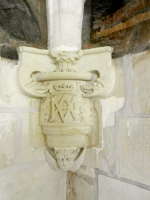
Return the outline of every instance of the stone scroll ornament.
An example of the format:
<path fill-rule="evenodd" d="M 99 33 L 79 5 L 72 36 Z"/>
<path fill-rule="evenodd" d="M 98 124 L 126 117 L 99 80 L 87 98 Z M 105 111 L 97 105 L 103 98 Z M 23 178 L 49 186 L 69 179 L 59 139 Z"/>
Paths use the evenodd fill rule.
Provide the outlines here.
<path fill-rule="evenodd" d="M 114 85 L 115 79 L 111 56 L 112 52 L 112 47 L 105 47 L 88 50 L 82 50 L 77 52 L 73 52 L 41 50 L 27 47 L 21 47 L 19 50 L 19 60 L 20 60 L 18 72 L 18 84 L 20 89 L 23 94 L 33 98 L 41 99 L 40 110 L 40 125 L 45 136 L 47 146 L 45 152 L 46 159 L 52 169 L 67 171 L 69 170 L 74 171 L 78 169 L 84 160 L 86 148 L 102 148 L 102 142 L 101 111 L 100 98 L 106 98 L 110 95 Z"/>

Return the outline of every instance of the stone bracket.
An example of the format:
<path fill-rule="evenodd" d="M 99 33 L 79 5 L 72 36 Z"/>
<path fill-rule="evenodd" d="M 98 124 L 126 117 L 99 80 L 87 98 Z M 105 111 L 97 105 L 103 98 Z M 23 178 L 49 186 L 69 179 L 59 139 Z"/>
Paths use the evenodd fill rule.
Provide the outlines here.
<path fill-rule="evenodd" d="M 33 98 L 37 98 L 41 99 L 40 112 L 40 124 L 42 128 L 42 131 L 45 136 L 47 145 L 47 149 L 45 152 L 45 156 L 50 166 L 56 170 L 60 169 L 64 171 L 70 170 L 73 171 L 77 170 L 83 162 L 85 156 L 86 148 L 90 148 L 103 149 L 102 122 L 102 111 L 100 102 L 100 98 L 107 98 L 111 93 L 114 86 L 115 78 L 111 55 L 112 51 L 112 47 L 106 47 L 80 51 L 76 52 L 56 51 L 41 50 L 27 47 L 23 47 L 19 49 L 19 60 L 20 60 L 18 72 L 18 86 L 23 94 Z"/>

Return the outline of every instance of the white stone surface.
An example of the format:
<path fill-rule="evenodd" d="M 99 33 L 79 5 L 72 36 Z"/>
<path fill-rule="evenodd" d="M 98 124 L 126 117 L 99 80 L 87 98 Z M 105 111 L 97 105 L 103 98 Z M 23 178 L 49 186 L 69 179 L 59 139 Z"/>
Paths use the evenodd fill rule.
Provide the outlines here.
<path fill-rule="evenodd" d="M 101 175 L 99 175 L 98 178 L 98 185 L 99 193 L 98 200 L 149 200 L 150 198 L 150 191 L 135 186 L 118 180 Z"/>
<path fill-rule="evenodd" d="M 136 54 L 132 56 L 132 96 L 132 112 L 135 113 L 142 113 L 149 114 L 150 112 L 150 100 L 149 102 L 150 94 L 150 89 L 149 85 L 150 81 L 149 82 L 150 67 L 149 62 L 150 64 L 150 51 L 147 51 L 147 52 Z"/>
<path fill-rule="evenodd" d="M 116 142 L 114 126 L 110 127 L 107 127 L 103 129 L 103 138 L 104 146 L 103 150 L 99 153 L 99 162 L 98 167 L 99 169 L 108 173 L 110 173 L 114 172 L 115 168 L 116 156 Z"/>
<path fill-rule="evenodd" d="M 120 121 L 119 126 L 120 126 L 119 130 L 120 144 L 120 175 L 121 177 L 145 184 L 150 185 L 150 136 L 149 132 L 150 128 L 150 119 L 148 118 L 132 118 L 128 119 L 122 118 Z"/>
<path fill-rule="evenodd" d="M 76 51 L 81 49 L 81 40 L 82 22 L 83 18 L 84 4 L 85 0 L 80 0 L 76 1 L 72 0 L 47 0 L 47 8 L 48 24 L 49 44 L 49 49 L 56 48 L 54 49 L 65 51 Z"/>
<path fill-rule="evenodd" d="M 26 114 L 27 119 L 28 117 L 27 123 L 29 123 L 30 129 L 29 127 L 30 137 L 30 143 L 33 148 L 37 148 L 37 149 L 41 147 L 45 147 L 46 145 L 45 138 L 42 132 L 42 127 L 41 129 L 39 118 L 40 118 L 39 114 L 40 116 L 39 112 L 33 112 L 35 113 L 31 113 L 27 116 Z M 24 124 L 23 124 L 24 126 L 26 125 Z"/>
<path fill-rule="evenodd" d="M 95 149 L 87 148 L 86 155 L 84 160 L 83 165 L 84 166 L 91 168 L 93 168 L 93 169 L 97 167 L 97 161 L 96 150 Z"/>
<path fill-rule="evenodd" d="M 24 108 L 31 108 L 29 107 L 37 108 L 38 100 L 34 99 L 31 100 L 31 99 L 26 96 L 25 96 L 20 92 L 18 87 L 17 84 L 17 73 L 18 65 L 17 61 L 10 61 L 9 59 L 1 58 L 0 56 L 0 107 L 5 107 Z"/>
<path fill-rule="evenodd" d="M 73 148 L 77 148 L 78 153 L 70 163 L 73 162 L 75 166 L 75 160 L 79 159 L 81 164 L 82 157 L 80 153 L 82 148 L 87 147 L 102 148 L 101 104 L 99 100 L 92 98 L 99 97 L 104 98 L 108 96 L 113 89 L 115 79 L 115 75 L 111 57 L 112 51 L 112 47 L 98 48 L 76 52 L 63 52 L 51 50 L 52 51 L 39 50 L 34 48 L 22 47 L 20 50 L 19 58 L 18 83 L 20 90 L 26 95 L 41 99 L 40 106 L 40 118 L 39 122 L 42 128 L 42 131 L 45 136 L 47 146 L 49 149 L 49 153 L 53 151 L 53 149 L 64 149 L 63 152 L 65 159 L 66 157 L 65 152 L 67 152 L 69 147 L 71 153 Z M 101 102 L 103 106 L 107 109 L 109 103 L 110 104 L 109 111 L 104 111 L 107 118 L 104 122 L 107 120 L 107 126 L 114 124 L 114 112 L 121 107 L 122 107 L 124 99 L 113 97 L 109 98 L 108 105 L 105 100 Z M 29 137 L 27 134 L 23 134 L 21 148 L 21 159 L 25 160 L 23 162 L 31 161 L 33 156 L 37 161 L 37 158 L 42 156 L 32 154 L 38 154 L 37 150 L 31 151 L 31 147 L 29 144 Z M 58 161 L 57 156 L 53 155 L 54 159 L 52 157 L 48 156 L 50 162 L 55 159 Z M 98 166 L 97 153 L 96 149 L 96 167 Z M 38 125 L 38 119 L 34 121 Z M 40 129 L 39 124 L 36 130 Z M 62 153 L 60 160 L 63 159 Z M 96 74 L 92 71 L 97 71 L 97 74 Z M 34 128 L 32 132 L 36 132 Z M 51 63 L 48 65 L 48 60 Z M 61 170 L 63 167 L 61 163 Z M 59 2 L 55 1 L 54 4 Z M 64 161 L 60 161 L 64 164 Z M 25 120 L 27 124 L 27 119 Z M 65 168 L 67 168 L 66 163 Z"/>
<path fill-rule="evenodd" d="M 63 195 L 64 184 L 63 175 L 61 172 L 57 172 L 57 173 L 51 170 L 47 164 L 43 165 L 35 168 L 22 170 L 24 171 L 12 172 L 12 171 L 7 174 L 3 175 L 0 176 L 0 200 L 51 200 L 66 200 L 62 198 L 64 194 Z"/>
<path fill-rule="evenodd" d="M 124 71 L 123 62 L 123 58 L 121 57 L 122 58 L 113 59 L 113 65 L 115 73 L 115 82 L 113 90 L 111 94 L 111 96 L 114 96 L 118 98 L 122 98 L 125 97 L 125 93 L 124 78 Z"/>
<path fill-rule="evenodd" d="M 7 113 L 0 113 L 0 167 L 1 169 L 12 165 L 14 164 L 15 154 L 15 149 L 16 127 L 16 119 L 15 115 Z"/>
<path fill-rule="evenodd" d="M 119 110 L 119 109 L 123 107 L 125 97 L 124 99 L 124 97 L 120 98 L 118 98 L 114 96 L 111 97 L 107 99 L 101 99 L 100 101 L 102 105 L 102 118 L 103 128 L 110 126 L 114 126 L 115 122 L 115 112 Z"/>
<path fill-rule="evenodd" d="M 93 183 L 88 183 L 88 181 L 84 178 L 80 176 L 74 174 L 70 174 L 69 181 L 69 186 L 67 192 L 67 200 L 94 200 L 95 198 L 95 189 L 93 185 L 91 184 Z"/>
<path fill-rule="evenodd" d="M 28 113 L 23 115 L 23 124 L 21 142 L 21 163 L 31 162 L 32 161 L 45 160 L 44 153 L 44 138 L 40 129 L 39 122 L 38 120 L 35 120 L 33 123 L 32 119 L 37 117 L 37 113 L 31 113 L 33 114 Z M 42 147 L 42 143 L 43 141 L 43 145 Z M 38 130 L 37 131 L 37 132 L 34 131 Z"/>

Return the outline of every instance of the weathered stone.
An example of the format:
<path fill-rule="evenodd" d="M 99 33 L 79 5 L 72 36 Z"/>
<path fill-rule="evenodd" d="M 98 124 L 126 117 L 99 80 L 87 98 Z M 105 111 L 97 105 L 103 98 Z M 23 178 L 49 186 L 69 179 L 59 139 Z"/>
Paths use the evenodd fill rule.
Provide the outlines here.
<path fill-rule="evenodd" d="M 134 200 L 132 199 L 141 200 L 149 200 L 150 198 L 150 191 L 135 186 L 118 180 L 101 175 L 100 176 L 99 174 L 98 179 L 99 196 L 98 199 L 101 200 Z"/>
<path fill-rule="evenodd" d="M 16 87 L 14 87 L 15 83 L 14 76 L 15 71 L 16 73 L 15 68 L 16 61 L 15 63 L 15 61 L 11 62 L 10 61 L 6 59 L 2 59 L 0 63 L 0 69 L 1 67 L 0 72 L 1 70 L 0 79 L 0 101 L 1 99 L 0 105 L 3 106 L 10 105 L 12 100 L 12 92 L 13 94 L 15 90 L 16 92 Z"/>
<path fill-rule="evenodd" d="M 7 113 L 0 113 L 0 168 L 4 168 L 10 166 L 14 164 L 15 154 L 15 149 L 16 127 L 16 119 L 14 115 Z"/>
<path fill-rule="evenodd" d="M 42 129 L 39 123 L 40 118 L 39 115 L 40 115 L 38 111 L 37 113 L 30 113 L 29 119 L 30 127 L 30 142 L 32 147 L 35 148 L 45 147 L 46 145 L 45 139 L 43 134 L 42 133 Z"/>
<path fill-rule="evenodd" d="M 28 162 L 41 160 L 45 160 L 44 153 L 44 136 L 42 135 L 41 128 L 39 125 L 38 117 L 38 113 L 34 113 L 30 114 L 30 113 L 28 114 L 24 114 L 23 119 L 22 139 L 21 142 L 21 162 L 23 163 Z"/>
<path fill-rule="evenodd" d="M 124 103 L 124 98 L 117 98 L 114 96 L 111 97 L 107 99 L 101 99 L 100 101 L 102 105 L 102 120 L 103 128 L 113 126 L 115 125 L 115 113 L 120 109 L 121 109 Z"/>
<path fill-rule="evenodd" d="M 63 198 L 63 190 L 64 186 L 62 173 L 58 172 L 57 173 L 51 170 L 47 164 L 45 164 L 38 167 L 29 169 L 25 169 L 21 171 L 15 172 L 10 171 L 10 173 L 3 175 L 0 176 L 0 200 L 9 200 L 7 199 L 16 200 L 27 200 L 25 199 L 32 200 L 43 200 L 41 199 L 49 200 L 47 199 L 56 200 L 62 200 Z"/>
<path fill-rule="evenodd" d="M 150 126 L 150 119 L 148 118 L 143 118 L 145 119 L 139 118 L 131 118 L 127 119 L 124 118 L 120 119 L 119 127 L 120 147 L 120 176 L 124 178 L 128 179 L 145 184 L 150 185 L 150 144 L 150 136 L 149 132 Z"/>
<path fill-rule="evenodd" d="M 8 107 L 8 106 L 12 108 L 13 107 L 17 109 L 18 108 L 27 108 L 25 109 L 34 108 L 39 108 L 39 101 L 36 99 L 31 99 L 21 94 L 20 90 L 18 88 L 16 77 L 18 66 L 16 61 L 12 61 L 8 59 L 2 58 L 0 58 L 0 107 Z"/>
<path fill-rule="evenodd" d="M 119 58 L 117 59 L 113 59 L 115 74 L 115 78 L 116 76 L 115 81 L 116 79 L 115 84 L 113 90 L 111 94 L 111 95 L 116 97 L 119 98 L 124 98 L 125 96 L 125 92 L 124 79 L 123 62 L 123 58 Z"/>
<path fill-rule="evenodd" d="M 91 182 L 89 181 L 88 181 L 84 178 L 75 174 L 71 174 L 71 172 L 68 177 L 68 185 L 67 196 L 67 200 L 94 200 L 95 198 L 95 189 Z"/>
<path fill-rule="evenodd" d="M 116 149 L 115 134 L 114 127 L 107 127 L 103 129 L 103 138 L 104 146 L 103 150 L 99 153 L 99 169 L 108 173 L 113 173 L 115 169 L 116 153 Z"/>
<path fill-rule="evenodd" d="M 150 60 L 150 51 L 145 52 L 147 53 L 135 54 L 132 58 L 133 65 L 132 70 L 132 112 L 135 113 L 150 113 L 150 100 L 149 102 L 150 94 L 149 82 L 150 64 L 149 66 Z"/>
<path fill-rule="evenodd" d="M 20 61 L 18 73 L 18 83 L 19 87 L 24 94 L 33 97 L 41 99 L 40 106 L 40 118 L 39 122 L 42 128 L 42 131 L 45 137 L 48 150 L 46 155 L 49 165 L 54 169 L 58 170 L 58 167 L 64 170 L 69 170 L 76 171 L 81 165 L 85 155 L 84 151 L 85 147 L 102 148 L 102 128 L 101 107 L 99 98 L 94 98 L 100 96 L 105 98 L 112 90 L 115 80 L 115 75 L 112 62 L 111 61 L 111 48 L 107 47 L 90 50 L 80 51 L 79 53 L 65 52 L 56 52 L 53 50 L 50 51 L 51 58 L 49 55 L 49 51 L 24 47 L 20 49 Z M 111 97 L 111 98 L 102 100 L 101 103 L 107 111 L 105 114 L 110 119 L 104 119 L 104 123 L 114 125 L 114 113 L 123 106 L 124 98 Z M 101 75 L 99 79 L 93 72 L 96 72 Z M 94 83 L 85 81 L 92 81 L 94 77 Z M 56 61 L 56 65 L 52 64 Z M 79 56 L 83 53 L 82 57 Z M 109 108 L 107 108 L 109 103 Z"/>

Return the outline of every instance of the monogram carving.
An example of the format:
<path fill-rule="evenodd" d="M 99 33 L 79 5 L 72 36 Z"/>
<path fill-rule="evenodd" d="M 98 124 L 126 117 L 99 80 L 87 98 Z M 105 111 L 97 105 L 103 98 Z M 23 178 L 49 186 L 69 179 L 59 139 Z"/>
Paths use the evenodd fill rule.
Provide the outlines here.
<path fill-rule="evenodd" d="M 58 99 L 52 98 L 52 117 L 50 121 L 55 121 L 57 117 L 57 115 L 59 115 L 63 123 L 64 122 L 68 122 L 72 119 L 69 118 L 72 118 L 74 120 L 76 117 L 75 109 L 76 103 L 73 97 L 73 95 L 69 95 L 63 94 L 64 95 L 60 95 L 60 99 Z M 68 97 L 68 98 L 66 97 L 67 95 Z"/>
<path fill-rule="evenodd" d="M 19 85 L 22 92 L 26 95 L 41 99 L 40 112 L 40 123 L 41 129 L 46 139 L 47 149 L 45 153 L 45 156 L 49 164 L 53 169 L 66 171 L 69 170 L 74 171 L 82 164 L 85 154 L 85 147 L 89 147 L 102 148 L 102 140 L 101 113 L 98 112 L 101 108 L 99 98 L 105 98 L 111 91 L 114 84 L 114 72 L 111 63 L 111 47 L 103 50 L 101 48 L 97 49 L 81 51 L 77 53 L 69 52 L 51 51 L 44 54 L 40 49 L 42 59 L 45 63 L 35 62 L 32 59 L 36 50 L 32 53 L 25 52 L 31 59 L 21 64 L 18 73 Z M 21 56 L 24 57 L 24 51 L 21 51 Z M 105 53 L 107 55 L 105 60 L 104 57 Z M 109 60 L 109 65 L 107 64 Z"/>

